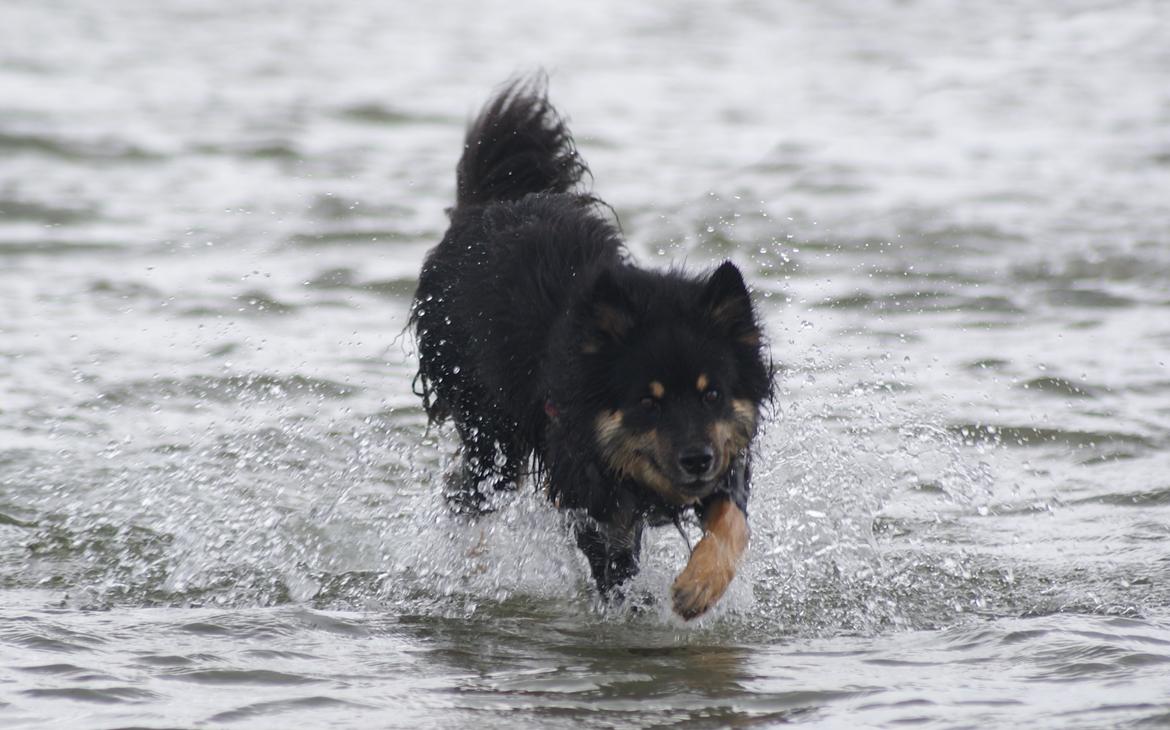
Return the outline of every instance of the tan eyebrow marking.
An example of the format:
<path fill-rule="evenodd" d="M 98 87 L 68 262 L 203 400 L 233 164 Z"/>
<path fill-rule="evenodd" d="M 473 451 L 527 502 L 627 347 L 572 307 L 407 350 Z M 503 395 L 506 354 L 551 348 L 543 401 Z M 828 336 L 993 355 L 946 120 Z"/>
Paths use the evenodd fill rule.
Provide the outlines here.
<path fill-rule="evenodd" d="M 665 389 L 662 383 L 658 381 L 651 381 L 649 388 L 652 395 L 656 398 L 660 399 L 664 397 L 665 393 Z"/>
<path fill-rule="evenodd" d="M 696 385 L 698 391 L 703 392 L 707 390 L 709 384 L 709 380 L 706 374 L 699 374 Z"/>

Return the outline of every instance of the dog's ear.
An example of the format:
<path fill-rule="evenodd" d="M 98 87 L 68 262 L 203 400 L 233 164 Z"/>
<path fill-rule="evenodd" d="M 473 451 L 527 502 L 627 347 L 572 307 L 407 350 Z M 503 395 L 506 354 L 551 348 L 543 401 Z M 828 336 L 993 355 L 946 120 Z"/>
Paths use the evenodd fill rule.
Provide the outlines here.
<path fill-rule="evenodd" d="M 594 282 L 588 298 L 588 326 L 590 337 L 586 345 L 586 351 L 596 351 L 603 341 L 622 341 L 634 325 L 633 307 L 628 295 L 608 270 L 602 270 Z"/>
<path fill-rule="evenodd" d="M 709 321 L 723 334 L 743 344 L 755 346 L 760 343 L 760 331 L 756 322 L 750 296 L 739 269 L 730 261 L 726 261 L 711 274 L 704 288 L 701 298 L 701 305 Z"/>

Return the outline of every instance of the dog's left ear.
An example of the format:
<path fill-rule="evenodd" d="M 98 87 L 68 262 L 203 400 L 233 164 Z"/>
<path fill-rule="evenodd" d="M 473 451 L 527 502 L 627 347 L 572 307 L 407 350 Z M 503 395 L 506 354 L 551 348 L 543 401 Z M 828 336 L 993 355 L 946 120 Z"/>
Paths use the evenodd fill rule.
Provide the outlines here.
<path fill-rule="evenodd" d="M 583 350 L 588 353 L 598 352 L 603 342 L 621 342 L 633 327 L 634 319 L 631 303 L 628 296 L 616 279 L 609 271 L 602 271 L 593 283 L 588 299 L 587 329 L 589 336 Z"/>
<path fill-rule="evenodd" d="M 750 296 L 739 269 L 730 261 L 726 261 L 711 274 L 704 288 L 701 298 L 701 305 L 711 323 L 722 333 L 743 344 L 754 346 L 760 343 L 760 332 L 756 322 Z"/>

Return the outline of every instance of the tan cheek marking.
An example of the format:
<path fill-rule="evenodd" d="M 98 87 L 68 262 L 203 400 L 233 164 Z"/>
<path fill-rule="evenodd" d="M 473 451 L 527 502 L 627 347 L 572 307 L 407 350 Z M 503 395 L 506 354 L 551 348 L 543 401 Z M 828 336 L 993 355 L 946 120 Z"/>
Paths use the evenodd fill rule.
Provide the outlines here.
<path fill-rule="evenodd" d="M 626 444 L 627 448 L 626 473 L 645 485 L 669 499 L 678 499 L 673 494 L 673 486 L 667 478 L 663 475 L 659 471 L 642 452 L 649 451 L 656 451 L 658 447 L 658 433 L 655 428 L 638 437 L 627 439 Z"/>
<path fill-rule="evenodd" d="M 602 412 L 595 421 L 595 429 L 599 445 L 606 447 L 620 433 L 623 423 L 623 417 L 621 411 Z"/>
<path fill-rule="evenodd" d="M 631 434 L 625 430 L 620 410 L 601 414 L 595 421 L 596 438 L 604 459 L 612 470 L 619 475 L 633 479 L 673 503 L 685 504 L 695 499 L 675 493 L 673 484 L 653 463 L 646 455 L 658 450 L 658 434 L 655 429 L 642 434 Z"/>
<path fill-rule="evenodd" d="M 761 334 L 757 331 L 752 331 L 738 338 L 739 342 L 745 345 L 752 346 L 758 346 L 761 342 Z"/>
<path fill-rule="evenodd" d="M 709 426 L 706 433 L 709 441 L 715 448 L 717 462 L 715 472 L 721 474 L 733 456 L 742 450 L 742 446 L 736 443 L 734 426 L 730 421 L 718 420 Z"/>
<path fill-rule="evenodd" d="M 709 440 L 721 450 L 727 448 L 733 440 L 735 435 L 735 428 L 731 421 L 720 420 L 712 423 L 708 428 L 707 433 Z"/>
<path fill-rule="evenodd" d="M 754 404 L 746 400 L 738 399 L 732 401 L 733 418 L 726 420 L 721 419 L 714 422 L 708 427 L 707 434 L 712 443 L 716 446 L 720 459 L 730 459 L 747 448 L 756 432 L 758 412 Z"/>
<path fill-rule="evenodd" d="M 646 459 L 638 458 L 631 462 L 626 474 L 665 497 L 671 496 L 671 485 Z"/>
<path fill-rule="evenodd" d="M 665 389 L 662 383 L 658 381 L 652 381 L 649 385 L 650 392 L 655 398 L 662 399 L 665 395 Z"/>
<path fill-rule="evenodd" d="M 709 384 L 709 380 L 706 374 L 699 374 L 696 385 L 698 391 L 702 393 L 706 391 Z"/>
<path fill-rule="evenodd" d="M 715 502 L 707 509 L 703 522 L 704 536 L 695 548 L 687 565 L 672 586 L 673 607 L 676 613 L 687 621 L 708 611 L 722 596 L 733 579 L 748 545 L 749 533 L 745 515 L 731 500 L 722 499 Z"/>
<path fill-rule="evenodd" d="M 596 322 L 599 329 L 615 338 L 619 338 L 625 335 L 632 325 L 630 317 L 614 307 L 607 305 L 601 305 L 596 308 Z"/>
<path fill-rule="evenodd" d="M 754 403 L 745 399 L 732 399 L 731 405 L 737 421 L 748 431 L 754 435 L 755 430 L 758 418 L 758 411 Z"/>

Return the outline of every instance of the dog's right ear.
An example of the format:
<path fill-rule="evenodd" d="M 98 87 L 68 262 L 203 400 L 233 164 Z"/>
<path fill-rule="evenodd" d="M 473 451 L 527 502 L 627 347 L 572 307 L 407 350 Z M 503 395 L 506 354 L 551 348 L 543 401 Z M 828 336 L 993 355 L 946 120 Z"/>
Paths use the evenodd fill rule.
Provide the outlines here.
<path fill-rule="evenodd" d="M 754 312 L 749 293 L 740 271 L 731 261 L 726 261 L 711 274 L 704 288 L 701 300 L 701 304 L 709 320 L 720 332 L 745 345 L 758 346 L 760 342 L 760 332 L 755 320 Z"/>
<path fill-rule="evenodd" d="M 608 270 L 603 270 L 596 278 L 588 296 L 587 319 L 588 336 L 584 348 L 584 352 L 596 352 L 604 342 L 621 342 L 634 326 L 634 320 L 632 305 L 626 293 Z"/>

